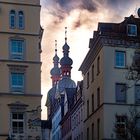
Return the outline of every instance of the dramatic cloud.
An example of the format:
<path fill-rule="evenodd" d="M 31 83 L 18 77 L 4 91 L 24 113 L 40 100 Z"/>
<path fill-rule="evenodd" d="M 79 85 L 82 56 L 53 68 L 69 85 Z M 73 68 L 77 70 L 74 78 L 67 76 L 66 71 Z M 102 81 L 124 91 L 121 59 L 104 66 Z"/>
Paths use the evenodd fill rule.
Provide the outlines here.
<path fill-rule="evenodd" d="M 68 43 L 70 46 L 70 56 L 74 61 L 72 72 L 72 78 L 76 81 L 81 79 L 81 75 L 78 71 L 78 69 L 84 58 L 88 50 L 88 46 L 89 40 L 93 35 L 93 30 L 97 29 L 98 22 L 119 22 L 123 21 L 124 17 L 128 16 L 132 15 L 130 14 L 136 15 L 136 10 L 140 5 L 140 1 L 138 0 L 41 0 L 42 9 L 41 12 L 41 24 L 44 29 L 44 33 L 43 37 L 42 46 L 43 51 L 42 54 L 42 63 L 43 61 L 42 68 L 42 93 L 44 96 L 42 102 L 43 106 L 45 104 L 46 96 L 47 96 L 47 92 L 51 87 L 50 71 L 53 66 L 52 59 L 54 55 L 54 40 L 58 39 L 58 54 L 61 59 L 62 55 L 62 47 L 64 43 L 64 29 L 66 25 L 68 28 Z M 44 106 L 43 109 L 45 108 Z"/>

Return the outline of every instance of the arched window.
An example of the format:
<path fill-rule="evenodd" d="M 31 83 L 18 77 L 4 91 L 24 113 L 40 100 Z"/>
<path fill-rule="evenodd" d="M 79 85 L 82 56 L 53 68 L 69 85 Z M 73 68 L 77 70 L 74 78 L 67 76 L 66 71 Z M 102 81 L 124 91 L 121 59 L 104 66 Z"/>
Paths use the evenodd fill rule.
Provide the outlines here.
<path fill-rule="evenodd" d="M 11 10 L 10 13 L 10 28 L 15 28 L 16 24 L 16 12 L 13 10 Z"/>
<path fill-rule="evenodd" d="M 23 11 L 19 11 L 18 14 L 18 25 L 19 29 L 23 29 L 24 27 L 24 15 Z"/>

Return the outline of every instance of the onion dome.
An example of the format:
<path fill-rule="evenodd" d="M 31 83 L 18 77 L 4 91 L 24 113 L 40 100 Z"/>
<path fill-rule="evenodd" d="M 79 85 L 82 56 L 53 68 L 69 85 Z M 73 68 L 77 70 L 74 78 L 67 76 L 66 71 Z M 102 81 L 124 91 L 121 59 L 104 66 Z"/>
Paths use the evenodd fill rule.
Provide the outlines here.
<path fill-rule="evenodd" d="M 60 79 L 61 72 L 59 67 L 58 65 L 59 63 L 59 58 L 57 54 L 57 42 L 55 39 L 55 56 L 53 58 L 54 67 L 52 68 L 50 72 L 52 80 L 52 85 L 54 86 L 57 82 L 57 81 L 61 80 Z"/>
<path fill-rule="evenodd" d="M 59 81 L 58 85 L 59 93 L 63 92 L 66 88 L 76 88 L 76 85 L 74 81 L 69 77 L 64 77 Z"/>
<path fill-rule="evenodd" d="M 69 48 L 70 50 L 69 44 L 68 46 L 66 39 L 68 38 L 65 38 L 65 43 L 63 47 L 63 56 L 61 60 L 60 61 L 60 65 L 62 66 L 67 65 L 71 66 L 73 63 L 72 59 L 69 57 Z"/>
<path fill-rule="evenodd" d="M 69 50 L 70 48 L 68 44 L 67 43 L 67 34 L 66 36 L 67 31 L 67 27 L 65 27 L 65 44 L 63 46 L 63 56 L 60 61 L 61 69 L 62 78 L 63 77 L 70 77 L 71 75 L 71 70 L 73 62 L 71 58 L 69 56 Z"/>
<path fill-rule="evenodd" d="M 57 50 L 54 51 L 56 52 L 54 57 L 53 58 L 54 67 L 51 69 L 50 74 L 53 75 L 60 75 L 60 68 L 58 67 L 59 61 L 59 57 L 57 55 Z"/>
<path fill-rule="evenodd" d="M 73 63 L 72 59 L 70 57 L 66 57 L 64 56 L 60 61 L 61 68 L 63 66 L 71 66 Z"/>

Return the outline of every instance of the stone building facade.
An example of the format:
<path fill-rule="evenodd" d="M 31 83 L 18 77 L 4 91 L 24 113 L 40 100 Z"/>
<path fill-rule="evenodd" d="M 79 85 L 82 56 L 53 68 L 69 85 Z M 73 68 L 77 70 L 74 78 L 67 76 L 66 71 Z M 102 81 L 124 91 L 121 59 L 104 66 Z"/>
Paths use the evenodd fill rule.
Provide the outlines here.
<path fill-rule="evenodd" d="M 40 25 L 40 11 L 41 7 L 40 4 L 40 0 L 28 0 L 30 1 L 24 0 L 0 0 L 0 19 L 1 23 L 0 30 L 0 75 L 0 113 L 0 140 L 6 140 L 8 137 L 15 140 L 36 139 L 41 139 L 41 128 L 39 122 L 41 118 L 41 108 L 40 110 L 41 102 L 41 63 L 40 59 L 41 47 L 41 40 L 43 31 Z M 32 129 L 34 125 L 36 129 Z M 39 120 L 35 121 L 32 120 Z"/>
<path fill-rule="evenodd" d="M 125 132 L 125 127 L 126 129 L 125 123 L 127 117 L 128 119 L 130 114 L 129 111 L 131 107 L 135 108 L 139 113 L 140 109 L 140 89 L 139 82 L 134 80 L 129 80 L 126 78 L 129 74 L 129 68 L 132 66 L 133 58 L 135 55 L 135 51 L 140 48 L 140 18 L 135 18 L 132 14 L 130 17 L 126 17 L 121 23 L 99 23 L 97 31 L 94 31 L 94 36 L 90 39 L 89 46 L 89 51 L 86 56 L 80 67 L 80 71 L 82 71 L 83 77 L 84 110 L 84 140 L 107 140 L 120 139 L 118 133 Z M 115 123 L 118 127 L 116 134 L 115 128 Z M 140 127 L 140 121 L 138 121 L 137 127 Z"/>

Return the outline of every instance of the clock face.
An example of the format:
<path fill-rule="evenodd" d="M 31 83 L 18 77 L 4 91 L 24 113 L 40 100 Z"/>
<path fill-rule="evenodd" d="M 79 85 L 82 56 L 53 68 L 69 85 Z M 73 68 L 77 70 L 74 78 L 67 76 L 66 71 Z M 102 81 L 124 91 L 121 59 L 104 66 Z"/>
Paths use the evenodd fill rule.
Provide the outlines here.
<path fill-rule="evenodd" d="M 140 7 L 138 10 L 138 15 L 140 18 Z"/>

